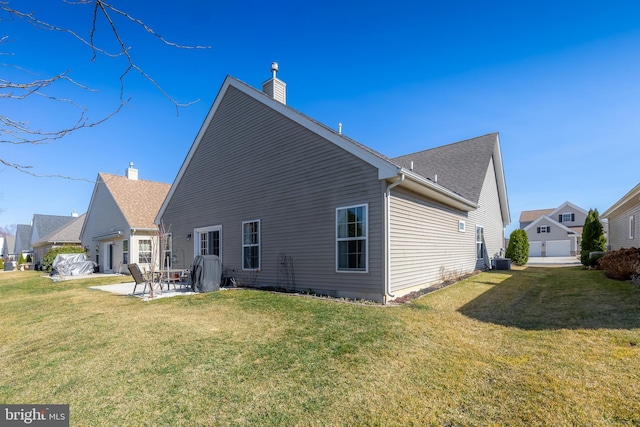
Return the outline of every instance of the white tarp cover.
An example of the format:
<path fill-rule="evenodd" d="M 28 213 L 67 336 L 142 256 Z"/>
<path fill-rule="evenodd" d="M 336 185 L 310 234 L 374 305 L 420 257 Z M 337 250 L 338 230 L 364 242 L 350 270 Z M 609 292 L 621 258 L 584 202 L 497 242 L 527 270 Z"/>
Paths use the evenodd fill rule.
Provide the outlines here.
<path fill-rule="evenodd" d="M 88 261 L 85 254 L 79 253 L 81 254 L 58 254 L 52 264 L 53 271 L 61 276 L 75 276 L 79 275 L 92 274 L 96 265 L 93 261 Z"/>

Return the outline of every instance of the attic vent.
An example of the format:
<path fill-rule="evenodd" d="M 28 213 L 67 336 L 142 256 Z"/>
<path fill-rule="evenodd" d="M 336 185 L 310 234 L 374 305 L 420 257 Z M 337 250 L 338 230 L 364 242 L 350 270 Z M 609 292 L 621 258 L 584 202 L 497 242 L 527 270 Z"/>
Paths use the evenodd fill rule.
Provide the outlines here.
<path fill-rule="evenodd" d="M 278 71 L 278 65 L 276 61 L 271 64 L 272 78 L 263 83 L 262 87 L 263 93 L 280 102 L 286 105 L 286 84 L 282 81 L 277 78 L 276 75 Z"/>

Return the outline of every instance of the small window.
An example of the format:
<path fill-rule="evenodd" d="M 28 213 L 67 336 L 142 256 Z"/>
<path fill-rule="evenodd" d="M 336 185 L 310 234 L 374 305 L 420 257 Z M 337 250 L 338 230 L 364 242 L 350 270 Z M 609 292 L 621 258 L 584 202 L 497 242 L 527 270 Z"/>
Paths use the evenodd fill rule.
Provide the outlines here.
<path fill-rule="evenodd" d="M 124 241 L 123 239 L 123 264 L 129 264 L 129 240 L 125 239 Z"/>
<path fill-rule="evenodd" d="M 484 235 L 484 230 L 482 226 L 476 226 L 476 255 L 477 259 L 484 259 L 485 248 Z"/>
<path fill-rule="evenodd" d="M 550 233 L 551 231 L 550 226 L 540 226 L 542 227 L 537 227 L 537 232 L 538 234 L 543 233 Z"/>
<path fill-rule="evenodd" d="M 260 220 L 255 220 L 253 221 L 247 221 L 242 223 L 243 265 L 243 270 L 260 270 Z"/>
<path fill-rule="evenodd" d="M 635 236 L 635 219 L 633 215 L 632 214 L 629 218 L 629 239 L 633 239 Z"/>
<path fill-rule="evenodd" d="M 173 234 L 169 233 L 163 236 L 164 246 L 163 257 L 164 255 L 164 267 L 169 269 L 172 268 L 172 235 Z"/>
<path fill-rule="evenodd" d="M 151 245 L 151 239 L 142 239 L 138 241 L 138 262 L 141 264 L 147 264 L 151 263 L 152 254 Z"/>
<path fill-rule="evenodd" d="M 364 272 L 368 271 L 368 233 L 367 204 L 336 209 L 336 257 L 337 271 L 343 271 Z"/>
<path fill-rule="evenodd" d="M 458 228 L 459 232 L 465 232 L 465 225 L 466 227 L 465 221 L 459 220 L 459 224 Z"/>

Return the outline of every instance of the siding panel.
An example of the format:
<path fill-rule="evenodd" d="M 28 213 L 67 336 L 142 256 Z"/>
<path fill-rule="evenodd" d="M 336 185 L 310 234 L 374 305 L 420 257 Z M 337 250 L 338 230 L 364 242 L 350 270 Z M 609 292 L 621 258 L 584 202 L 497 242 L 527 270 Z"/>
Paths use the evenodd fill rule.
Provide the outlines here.
<path fill-rule="evenodd" d="M 174 254 L 183 255 L 188 265 L 194 257 L 194 242 L 187 242 L 185 236 L 198 227 L 222 225 L 223 269 L 246 284 L 278 286 L 278 261 L 280 253 L 292 257 L 297 289 L 310 289 L 331 294 L 381 299 L 383 290 L 383 262 L 382 249 L 383 235 L 382 192 L 375 168 L 234 88 L 230 86 L 168 203 L 162 220 L 174 235 Z M 369 273 L 335 273 L 335 208 L 365 203 L 369 205 Z M 241 222 L 261 219 L 261 272 L 242 272 Z"/>

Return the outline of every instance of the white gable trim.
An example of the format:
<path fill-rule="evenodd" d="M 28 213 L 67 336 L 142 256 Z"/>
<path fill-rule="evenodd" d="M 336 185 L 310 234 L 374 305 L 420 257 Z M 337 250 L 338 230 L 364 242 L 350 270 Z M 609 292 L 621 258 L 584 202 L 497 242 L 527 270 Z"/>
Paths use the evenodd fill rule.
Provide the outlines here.
<path fill-rule="evenodd" d="M 557 227 L 569 233 L 576 235 L 578 234 L 577 232 L 565 226 L 557 221 L 546 215 L 542 215 L 526 227 L 523 229 L 526 231 L 536 226 L 538 223 L 544 219 L 548 220 L 552 225 Z"/>
<path fill-rule="evenodd" d="M 574 204 L 567 201 L 566 201 L 552 212 L 548 215 L 552 217 L 556 216 L 560 213 L 567 213 L 566 208 L 574 209 L 575 210 L 584 214 L 585 216 L 588 215 L 588 212 Z"/>
<path fill-rule="evenodd" d="M 500 205 L 503 221 L 503 225 L 506 226 L 511 223 L 510 212 L 508 201 L 508 197 L 501 153 L 499 135 L 496 135 L 496 143 L 494 146 L 493 157 L 494 161 L 493 161 L 498 188 L 498 192 L 500 201 Z"/>
<path fill-rule="evenodd" d="M 273 99 L 245 83 L 230 76 L 227 76 L 212 105 L 207 116 L 200 129 L 160 209 L 155 221 L 157 224 L 163 215 L 165 210 L 194 155 L 226 93 L 230 86 L 234 87 L 257 101 L 262 103 L 348 152 L 370 164 L 378 169 L 378 179 L 388 179 L 398 176 L 401 169 L 397 166 L 354 143 L 287 106 Z"/>
<path fill-rule="evenodd" d="M 607 218 L 611 216 L 618 210 L 627 204 L 627 203 L 637 201 L 640 194 L 640 183 L 631 190 L 625 195 L 599 216 L 602 218 Z M 636 204 L 639 202 L 635 202 Z"/>

